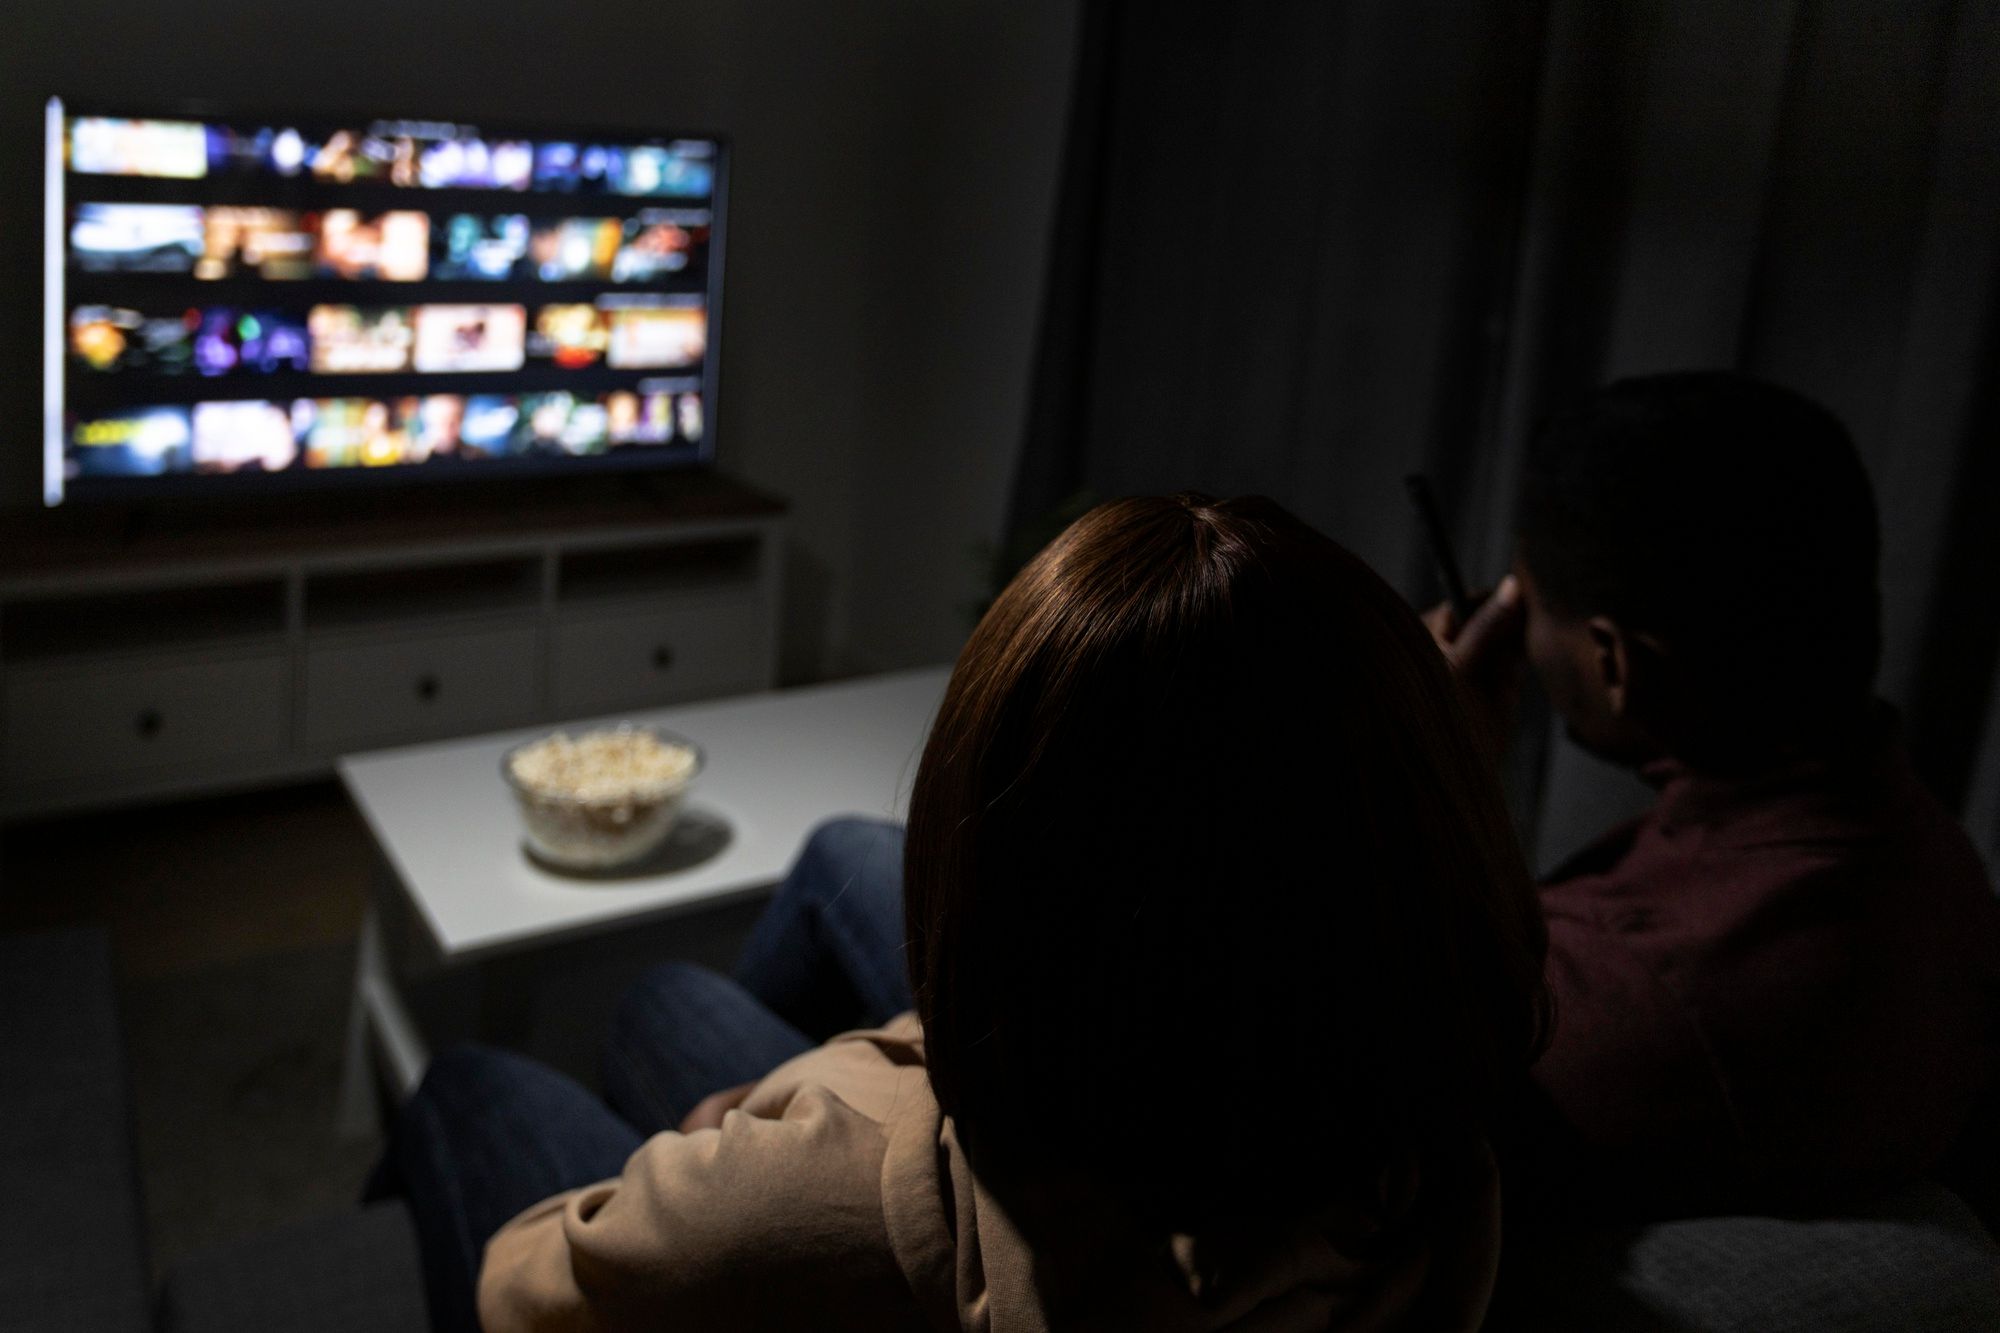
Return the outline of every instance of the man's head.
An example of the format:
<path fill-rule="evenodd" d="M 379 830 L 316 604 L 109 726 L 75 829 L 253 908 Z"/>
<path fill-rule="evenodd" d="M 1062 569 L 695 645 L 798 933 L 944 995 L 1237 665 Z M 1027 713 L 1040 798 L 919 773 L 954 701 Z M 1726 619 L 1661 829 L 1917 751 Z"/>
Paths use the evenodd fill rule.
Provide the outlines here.
<path fill-rule="evenodd" d="M 1863 711 L 1871 698 L 1880 644 L 1876 514 L 1869 480 L 1846 430 L 1830 412 L 1790 390 L 1721 371 L 1639 377 L 1614 383 L 1551 417 L 1529 448 L 1521 496 L 1516 567 L 1526 592 L 1528 654 L 1575 740 L 1608 757 L 1633 764 L 1668 754 L 1701 765 L 1734 766 L 1814 744 Z"/>

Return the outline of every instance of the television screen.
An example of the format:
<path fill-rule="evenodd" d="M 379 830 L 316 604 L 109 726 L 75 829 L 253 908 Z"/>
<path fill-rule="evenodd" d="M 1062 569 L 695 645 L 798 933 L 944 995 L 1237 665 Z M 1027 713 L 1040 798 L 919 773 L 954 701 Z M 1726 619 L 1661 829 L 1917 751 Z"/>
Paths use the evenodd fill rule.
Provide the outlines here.
<path fill-rule="evenodd" d="M 130 108 L 67 107 L 57 98 L 46 107 L 44 500 L 48 503 L 420 478 L 702 464 L 711 456 L 727 151 L 715 136 L 557 131 L 398 119 L 139 114 Z"/>

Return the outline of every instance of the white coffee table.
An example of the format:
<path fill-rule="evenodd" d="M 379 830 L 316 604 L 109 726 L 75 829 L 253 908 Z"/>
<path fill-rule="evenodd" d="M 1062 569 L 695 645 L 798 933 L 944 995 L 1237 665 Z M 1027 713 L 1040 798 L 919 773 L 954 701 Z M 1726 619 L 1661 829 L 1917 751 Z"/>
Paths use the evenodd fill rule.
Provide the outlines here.
<path fill-rule="evenodd" d="M 580 880 L 543 868 L 522 853 L 520 816 L 499 772 L 507 748 L 551 730 L 543 727 L 351 756 L 339 761 L 339 774 L 376 840 L 393 882 L 426 926 L 445 963 L 481 960 L 765 892 L 781 879 L 813 825 L 842 813 L 902 818 L 921 747 L 949 674 L 946 668 L 927 669 L 625 715 L 617 718 L 661 726 L 701 745 L 706 760 L 683 819 L 708 831 L 707 845 L 693 843 L 685 865 L 618 880 Z M 413 1087 L 428 1060 L 427 1044 L 409 1014 L 387 960 L 373 898 L 362 928 L 342 1099 L 342 1124 L 359 1129 L 372 1117 L 371 1045 L 379 1047 L 401 1093 Z"/>

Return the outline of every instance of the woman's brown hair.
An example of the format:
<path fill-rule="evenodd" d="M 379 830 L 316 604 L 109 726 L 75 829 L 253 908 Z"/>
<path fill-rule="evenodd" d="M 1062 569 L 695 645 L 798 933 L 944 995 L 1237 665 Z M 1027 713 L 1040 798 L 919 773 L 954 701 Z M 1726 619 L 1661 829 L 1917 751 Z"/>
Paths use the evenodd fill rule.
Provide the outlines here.
<path fill-rule="evenodd" d="M 1269 500 L 1185 496 L 1108 502 L 1076 522 L 1016 577 L 978 625 L 959 659 L 921 761 L 909 811 L 905 882 L 909 960 L 932 1084 L 981 1176 L 994 1186 L 1035 1175 L 1094 1181 L 1136 1212 L 1173 1226 L 1308 1211 L 1477 1128 L 1537 1051 L 1544 1023 L 1543 928 L 1495 776 L 1471 734 L 1445 663 L 1410 608 L 1358 559 Z"/>

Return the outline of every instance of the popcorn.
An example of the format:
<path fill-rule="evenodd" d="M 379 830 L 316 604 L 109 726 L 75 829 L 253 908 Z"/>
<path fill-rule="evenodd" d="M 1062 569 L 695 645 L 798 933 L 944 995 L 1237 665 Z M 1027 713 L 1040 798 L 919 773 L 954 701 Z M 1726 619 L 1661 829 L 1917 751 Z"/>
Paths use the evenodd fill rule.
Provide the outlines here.
<path fill-rule="evenodd" d="M 589 802 L 616 801 L 679 785 L 692 776 L 698 761 L 693 748 L 668 742 L 647 731 L 621 728 L 587 732 L 575 738 L 559 732 L 516 751 L 511 760 L 511 776 L 538 795 Z"/>
<path fill-rule="evenodd" d="M 558 867 L 586 871 L 606 870 L 639 864 L 662 845 L 675 824 L 684 797 L 702 760 L 698 750 L 639 728 L 622 727 L 570 736 L 560 732 L 514 750 L 502 765 L 519 802 L 529 848 L 538 859 Z"/>

